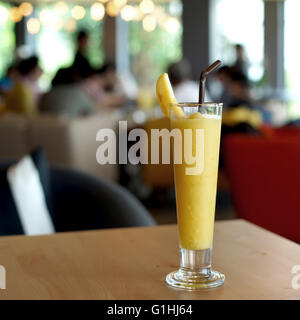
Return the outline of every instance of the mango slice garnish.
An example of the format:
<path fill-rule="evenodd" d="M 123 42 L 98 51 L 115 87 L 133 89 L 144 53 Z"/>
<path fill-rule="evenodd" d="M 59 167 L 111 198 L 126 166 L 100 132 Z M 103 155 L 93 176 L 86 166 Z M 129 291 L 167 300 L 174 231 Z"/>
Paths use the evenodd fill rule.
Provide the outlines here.
<path fill-rule="evenodd" d="M 178 103 L 175 97 L 169 78 L 167 73 L 163 73 L 158 79 L 157 81 L 156 88 L 156 92 L 159 104 L 162 111 L 164 115 L 168 118 L 170 118 L 170 114 L 171 108 L 176 118 L 177 117 L 181 118 L 185 116 L 183 110 L 179 107 L 175 105 L 178 104 Z"/>

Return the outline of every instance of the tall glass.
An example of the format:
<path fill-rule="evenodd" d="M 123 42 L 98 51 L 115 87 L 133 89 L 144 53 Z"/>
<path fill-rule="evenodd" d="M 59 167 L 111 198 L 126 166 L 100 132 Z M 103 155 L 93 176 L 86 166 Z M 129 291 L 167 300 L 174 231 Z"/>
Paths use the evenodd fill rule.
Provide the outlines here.
<path fill-rule="evenodd" d="M 216 197 L 220 140 L 222 108 L 222 104 L 210 103 L 199 104 L 191 103 L 181 103 L 172 107 L 171 112 L 171 128 L 182 134 L 182 145 L 180 149 L 175 139 L 174 168 L 176 194 L 177 216 L 180 251 L 180 269 L 167 275 L 166 280 L 167 284 L 174 287 L 193 290 L 216 287 L 224 283 L 225 277 L 222 273 L 212 270 L 211 266 Z M 188 156 L 190 152 L 194 157 Z M 180 154 L 182 159 L 180 163 Z"/>

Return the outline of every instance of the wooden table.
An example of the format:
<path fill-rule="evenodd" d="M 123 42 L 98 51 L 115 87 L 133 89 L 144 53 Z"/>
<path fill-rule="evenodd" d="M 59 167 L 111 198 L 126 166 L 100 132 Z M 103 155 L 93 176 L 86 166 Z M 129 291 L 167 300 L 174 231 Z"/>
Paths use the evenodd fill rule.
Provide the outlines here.
<path fill-rule="evenodd" d="M 164 281 L 166 274 L 178 267 L 179 261 L 176 226 L 165 226 L 146 228 L 121 229 L 57 234 L 53 235 L 28 237 L 22 236 L 0 238 L 0 264 L 6 268 L 7 276 L 6 290 L 0 290 L 0 299 L 167 299 L 300 299 L 300 290 L 293 289 L 291 283 L 293 275 L 290 271 L 294 265 L 300 265 L 300 246 L 242 220 L 216 222 L 215 232 L 213 265 L 218 270 L 226 274 L 226 284 L 222 287 L 202 292 L 187 292 L 167 287 Z"/>

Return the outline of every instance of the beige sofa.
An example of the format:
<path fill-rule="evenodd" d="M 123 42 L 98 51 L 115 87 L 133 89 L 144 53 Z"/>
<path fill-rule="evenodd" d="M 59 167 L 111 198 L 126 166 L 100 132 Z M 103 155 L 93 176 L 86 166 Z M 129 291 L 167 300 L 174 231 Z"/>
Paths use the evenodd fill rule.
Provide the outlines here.
<path fill-rule="evenodd" d="M 98 177 L 102 177 L 110 180 L 117 181 L 119 176 L 118 165 L 101 165 L 96 162 L 96 151 L 100 144 L 96 140 L 96 134 L 100 128 L 110 128 L 117 130 L 118 121 L 120 118 L 120 112 L 105 112 L 97 115 L 75 119 L 69 119 L 62 117 L 46 114 L 42 114 L 36 117 L 27 117 L 15 114 L 6 114 L 0 117 L 0 161 L 20 159 L 24 155 L 31 151 L 38 146 L 43 146 L 50 164 L 69 167 L 81 170 Z"/>

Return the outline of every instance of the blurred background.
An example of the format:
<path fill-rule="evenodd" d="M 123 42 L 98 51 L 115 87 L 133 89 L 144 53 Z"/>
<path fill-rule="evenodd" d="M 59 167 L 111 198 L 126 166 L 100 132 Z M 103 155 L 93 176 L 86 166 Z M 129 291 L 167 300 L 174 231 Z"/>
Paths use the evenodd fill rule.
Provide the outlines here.
<path fill-rule="evenodd" d="M 75 169 L 97 178 L 112 181 L 123 186 L 142 202 L 158 224 L 176 223 L 175 197 L 172 165 L 98 165 L 95 156 L 99 143 L 95 141 L 97 131 L 102 128 L 111 128 L 117 131 L 119 120 L 128 120 L 128 130 L 139 127 L 149 130 L 155 128 L 168 128 L 168 121 L 162 116 L 155 95 L 155 83 L 161 73 L 168 72 L 178 101 L 197 101 L 199 76 L 202 70 L 217 59 L 222 60 L 224 66 L 207 80 L 206 101 L 223 101 L 224 107 L 216 217 L 220 219 L 244 218 L 300 243 L 299 195 L 300 125 L 300 90 L 299 71 L 300 41 L 298 37 L 300 1 L 296 0 L 101 0 L 64 1 L 44 0 L 40 1 L 0 1 L 0 161 L 15 161 L 39 146 L 44 147 L 49 165 Z"/>

